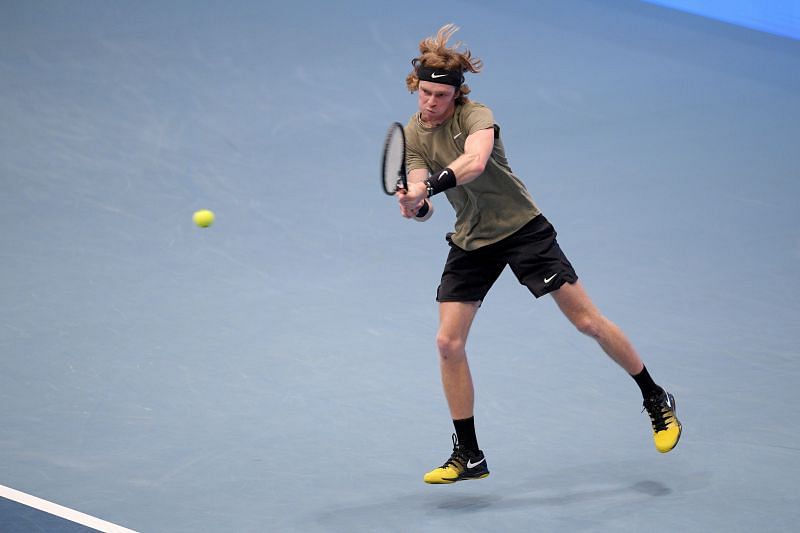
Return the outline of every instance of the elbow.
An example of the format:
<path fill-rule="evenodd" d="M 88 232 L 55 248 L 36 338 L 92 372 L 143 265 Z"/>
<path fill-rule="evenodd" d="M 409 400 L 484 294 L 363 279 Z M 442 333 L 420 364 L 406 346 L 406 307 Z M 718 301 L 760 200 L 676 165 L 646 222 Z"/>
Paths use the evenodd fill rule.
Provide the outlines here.
<path fill-rule="evenodd" d="M 485 170 L 487 163 L 488 162 L 479 157 L 475 157 L 470 163 L 468 167 L 467 174 L 472 177 L 476 177 L 482 174 Z"/>

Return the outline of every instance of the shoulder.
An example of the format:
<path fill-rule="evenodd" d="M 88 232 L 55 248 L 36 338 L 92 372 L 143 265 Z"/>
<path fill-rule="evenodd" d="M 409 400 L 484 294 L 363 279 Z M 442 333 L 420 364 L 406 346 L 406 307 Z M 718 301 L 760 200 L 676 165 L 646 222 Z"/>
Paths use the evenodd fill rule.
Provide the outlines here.
<path fill-rule="evenodd" d="M 457 111 L 461 113 L 462 116 L 483 115 L 493 115 L 492 110 L 486 105 L 479 102 L 471 101 L 471 100 L 458 106 L 457 107 Z"/>
<path fill-rule="evenodd" d="M 478 102 L 469 101 L 457 107 L 457 113 L 459 117 L 459 121 L 470 133 L 482 129 L 493 128 L 495 125 L 493 113 L 489 107 Z"/>
<path fill-rule="evenodd" d="M 404 134 L 406 138 L 407 142 L 411 139 L 418 139 L 420 134 L 420 126 L 418 118 L 418 113 L 411 116 L 404 126 Z"/>

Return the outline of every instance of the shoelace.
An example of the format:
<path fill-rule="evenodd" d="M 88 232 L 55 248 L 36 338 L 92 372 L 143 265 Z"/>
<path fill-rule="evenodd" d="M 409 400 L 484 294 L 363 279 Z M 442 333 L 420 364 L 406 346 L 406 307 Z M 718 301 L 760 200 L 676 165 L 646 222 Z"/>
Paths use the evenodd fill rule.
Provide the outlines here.
<path fill-rule="evenodd" d="M 462 470 L 465 469 L 468 459 L 461 447 L 459 446 L 456 434 L 452 434 L 453 447 L 453 452 L 450 457 L 440 468 L 446 468 L 450 465 Z"/>
<path fill-rule="evenodd" d="M 663 431 L 667 429 L 667 421 L 665 417 L 671 415 L 671 413 L 665 401 L 665 396 L 659 396 L 646 399 L 643 404 L 643 411 L 647 410 L 650 417 L 653 428 L 655 432 Z"/>

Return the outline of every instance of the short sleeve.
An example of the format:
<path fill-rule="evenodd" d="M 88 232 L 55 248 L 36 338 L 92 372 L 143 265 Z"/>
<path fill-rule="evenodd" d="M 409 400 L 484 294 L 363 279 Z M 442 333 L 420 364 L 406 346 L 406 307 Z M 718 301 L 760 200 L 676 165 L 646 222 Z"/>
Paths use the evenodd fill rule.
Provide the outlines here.
<path fill-rule="evenodd" d="M 429 170 L 428 165 L 415 143 L 416 136 L 406 126 L 405 130 L 407 143 L 406 148 L 406 173 L 410 172 L 414 170 L 422 169 Z"/>
<path fill-rule="evenodd" d="M 468 135 L 484 129 L 495 128 L 493 113 L 489 108 L 479 103 L 474 103 L 465 108 L 462 117 L 462 126 Z"/>

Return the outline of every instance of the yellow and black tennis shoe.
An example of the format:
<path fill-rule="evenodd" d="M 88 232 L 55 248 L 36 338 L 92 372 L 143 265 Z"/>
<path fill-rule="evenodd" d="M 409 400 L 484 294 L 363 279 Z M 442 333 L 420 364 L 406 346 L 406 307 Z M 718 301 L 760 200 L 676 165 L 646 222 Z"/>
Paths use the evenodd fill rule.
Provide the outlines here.
<path fill-rule="evenodd" d="M 424 482 L 431 484 L 450 484 L 461 480 L 478 479 L 484 478 L 488 476 L 489 472 L 485 456 L 482 451 L 471 451 L 459 445 L 456 435 L 454 433 L 452 437 L 454 447 L 453 452 L 449 459 L 440 467 L 434 469 L 424 475 Z"/>
<path fill-rule="evenodd" d="M 645 399 L 643 404 L 644 408 L 648 413 L 651 419 L 654 441 L 656 449 L 662 453 L 668 452 L 676 446 L 680 438 L 682 431 L 682 427 L 676 416 L 675 400 L 672 394 L 662 390 L 661 394 Z"/>

